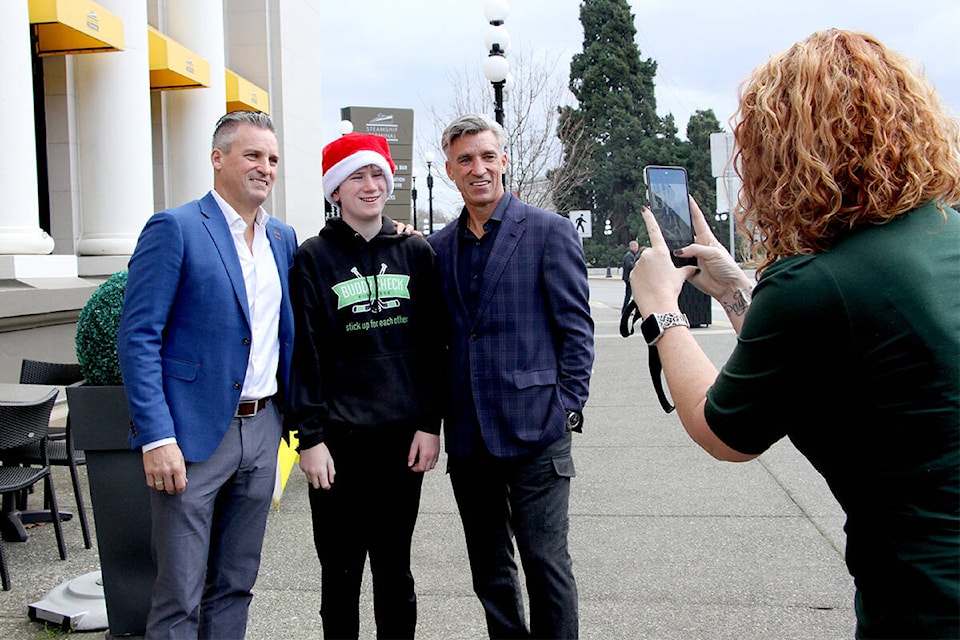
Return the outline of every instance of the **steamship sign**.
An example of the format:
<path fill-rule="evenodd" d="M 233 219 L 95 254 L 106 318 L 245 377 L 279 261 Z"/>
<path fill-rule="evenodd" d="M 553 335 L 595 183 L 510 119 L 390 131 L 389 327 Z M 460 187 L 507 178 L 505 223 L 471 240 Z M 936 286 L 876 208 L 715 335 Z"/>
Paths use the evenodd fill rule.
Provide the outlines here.
<path fill-rule="evenodd" d="M 366 123 L 366 132 L 383 136 L 390 142 L 395 143 L 399 141 L 397 135 L 399 127 L 394 121 L 394 114 L 379 113 Z"/>
<path fill-rule="evenodd" d="M 394 192 L 387 201 L 384 214 L 396 221 L 412 221 L 411 194 L 411 169 L 413 162 L 414 113 L 412 109 L 396 108 L 385 106 L 352 106 L 341 108 L 341 119 L 350 121 L 357 132 L 382 136 L 387 140 L 392 158 L 396 166 L 394 177 Z"/>

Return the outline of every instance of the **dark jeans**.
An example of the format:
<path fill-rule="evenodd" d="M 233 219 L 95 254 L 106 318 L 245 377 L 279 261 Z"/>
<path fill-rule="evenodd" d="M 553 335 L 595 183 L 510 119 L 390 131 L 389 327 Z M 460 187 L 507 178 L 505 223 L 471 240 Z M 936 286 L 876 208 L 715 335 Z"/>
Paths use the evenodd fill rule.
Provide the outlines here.
<path fill-rule="evenodd" d="M 322 570 L 321 614 L 325 639 L 357 638 L 359 634 L 359 601 L 364 565 L 369 552 L 374 594 L 374 611 L 378 638 L 414 638 L 417 614 L 414 580 L 410 567 L 411 541 L 418 513 L 423 475 L 407 468 L 407 457 L 414 430 L 390 428 L 328 428 L 325 437 L 336 468 L 335 482 L 330 490 L 309 488 L 315 543 Z"/>
<path fill-rule="evenodd" d="M 571 451 L 571 434 L 567 434 L 538 453 L 514 458 L 496 458 L 486 453 L 465 457 L 449 456 L 448 469 L 463 525 L 475 591 L 484 608 L 490 638 L 535 638 L 572 639 L 578 637 L 578 606 L 577 589 L 567 544 L 570 479 L 575 475 Z M 523 598 L 513 546 L 514 536 L 524 569 L 530 606 L 530 630 L 524 620 Z"/>
<path fill-rule="evenodd" d="M 901 583 L 893 583 L 890 589 L 881 589 L 871 595 L 858 588 L 855 597 L 855 609 L 857 617 L 857 627 L 855 636 L 857 640 L 952 639 L 960 638 L 960 613 L 956 601 L 948 601 L 942 598 L 921 598 L 916 591 L 900 589 Z"/>
<path fill-rule="evenodd" d="M 628 304 L 632 298 L 632 294 L 631 285 L 628 279 L 625 283 L 625 293 L 624 300 L 621 307 L 621 313 L 625 310 Z"/>

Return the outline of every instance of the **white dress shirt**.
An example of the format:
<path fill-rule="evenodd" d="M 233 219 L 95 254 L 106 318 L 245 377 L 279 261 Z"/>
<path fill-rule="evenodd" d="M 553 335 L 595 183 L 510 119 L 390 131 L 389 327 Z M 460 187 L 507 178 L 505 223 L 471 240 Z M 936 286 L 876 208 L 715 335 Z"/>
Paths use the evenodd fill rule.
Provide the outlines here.
<path fill-rule="evenodd" d="M 269 216 L 261 206 L 254 222 L 254 235 L 252 252 L 243 235 L 247 226 L 241 216 L 213 189 L 212 194 L 219 206 L 230 229 L 238 255 L 243 275 L 252 329 L 250 351 L 240 400 L 255 400 L 274 395 L 278 390 L 277 373 L 279 358 L 279 318 L 282 293 L 278 270 L 266 232 L 266 226 Z M 175 443 L 176 438 L 165 438 L 142 446 L 143 453 L 164 445 Z"/>

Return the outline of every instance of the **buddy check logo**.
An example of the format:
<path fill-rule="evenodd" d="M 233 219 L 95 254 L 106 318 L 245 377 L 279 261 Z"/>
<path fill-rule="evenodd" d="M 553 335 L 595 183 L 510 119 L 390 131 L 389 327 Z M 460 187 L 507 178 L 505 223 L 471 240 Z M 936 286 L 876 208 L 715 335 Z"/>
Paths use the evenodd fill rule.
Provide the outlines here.
<path fill-rule="evenodd" d="M 409 299 L 409 275 L 391 274 L 386 273 L 387 265 L 381 262 L 379 274 L 375 276 L 363 276 L 355 266 L 351 271 L 356 277 L 337 284 L 332 287 L 338 298 L 338 310 L 350 306 L 353 314 L 369 313 L 378 313 L 383 310 L 398 307 L 400 298 Z"/>

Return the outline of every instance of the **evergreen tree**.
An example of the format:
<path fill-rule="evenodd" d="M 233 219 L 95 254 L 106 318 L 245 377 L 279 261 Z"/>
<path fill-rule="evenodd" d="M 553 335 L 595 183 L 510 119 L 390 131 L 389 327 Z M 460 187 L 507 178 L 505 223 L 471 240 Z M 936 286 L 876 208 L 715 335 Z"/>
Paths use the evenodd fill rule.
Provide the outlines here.
<path fill-rule="evenodd" d="M 570 88 L 579 102 L 578 115 L 582 117 L 585 130 L 595 143 L 592 153 L 590 179 L 584 187 L 573 194 L 578 200 L 565 203 L 565 209 L 590 209 L 594 212 L 593 230 L 602 230 L 606 219 L 611 219 L 614 233 L 606 242 L 617 246 L 626 244 L 636 233 L 638 227 L 631 228 L 627 216 L 638 213 L 641 205 L 645 200 L 642 170 L 646 164 L 672 164 L 679 160 L 679 149 L 662 148 L 668 132 L 665 123 L 657 114 L 653 80 L 657 65 L 652 59 L 642 60 L 635 39 L 634 17 L 626 0 L 583 0 L 580 9 L 580 18 L 584 30 L 583 51 L 575 55 L 571 63 Z"/>
<path fill-rule="evenodd" d="M 691 117 L 686 128 L 687 141 L 684 145 L 685 149 L 683 164 L 687 169 L 689 191 L 700 206 L 715 236 L 726 246 L 729 235 L 729 228 L 727 224 L 716 221 L 713 213 L 716 208 L 716 180 L 711 173 L 710 134 L 722 131 L 720 124 L 712 109 L 696 111 Z"/>
<path fill-rule="evenodd" d="M 628 0 L 583 0 L 580 7 L 580 19 L 584 29 L 583 50 L 572 58 L 570 76 L 570 88 L 580 106 L 562 108 L 560 120 L 577 120 L 593 142 L 587 181 L 557 204 L 558 211 L 589 209 L 593 211 L 594 238 L 583 243 L 588 261 L 600 265 L 609 260 L 619 261 L 630 239 L 636 238 L 643 244 L 649 243 L 639 211 L 647 200 L 642 172 L 645 165 L 680 165 L 687 168 L 691 191 L 712 224 L 715 199 L 715 186 L 710 167 L 709 133 L 722 130 L 712 110 L 696 112 L 687 125 L 687 141 L 680 141 L 672 113 L 662 118 L 657 114 L 654 80 L 658 65 L 652 58 L 643 59 L 635 41 L 636 29 Z M 610 237 L 603 237 L 604 221 L 611 219 L 614 232 Z M 576 152 L 564 141 L 565 155 L 570 156 Z M 554 173 L 561 180 L 565 171 L 563 166 Z"/>

